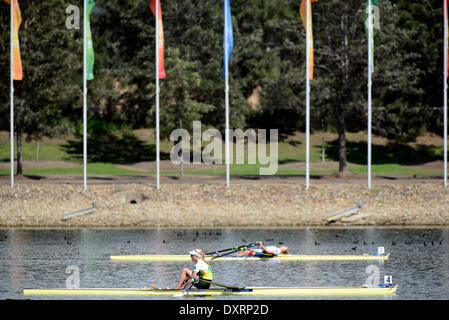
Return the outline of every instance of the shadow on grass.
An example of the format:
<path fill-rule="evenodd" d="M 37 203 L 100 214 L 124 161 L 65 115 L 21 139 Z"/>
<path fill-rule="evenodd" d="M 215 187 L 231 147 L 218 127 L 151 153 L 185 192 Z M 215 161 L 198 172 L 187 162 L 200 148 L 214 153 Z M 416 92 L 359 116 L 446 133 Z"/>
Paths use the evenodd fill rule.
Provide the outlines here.
<path fill-rule="evenodd" d="M 303 143 L 299 140 L 291 140 L 287 142 L 289 144 L 294 147 L 301 145 Z"/>
<path fill-rule="evenodd" d="M 107 133 L 97 133 L 88 135 L 87 146 L 88 150 L 87 155 L 89 162 L 101 162 L 119 164 L 131 164 L 144 161 L 155 161 L 156 155 L 155 145 L 150 145 L 131 134 L 123 134 L 121 137 L 109 132 Z M 76 135 L 75 140 L 70 140 L 65 144 L 61 146 L 72 158 L 78 159 L 82 159 L 83 155 L 83 139 L 82 135 Z M 168 153 L 161 152 L 160 155 L 161 160 L 166 160 L 170 158 Z"/>
<path fill-rule="evenodd" d="M 436 154 L 436 146 L 419 145 L 415 148 L 408 145 L 402 144 L 389 143 L 386 145 L 380 145 L 372 144 L 372 164 L 387 164 L 396 163 L 402 165 L 417 165 L 439 160 L 443 160 L 443 155 Z M 367 161 L 367 142 L 352 142 L 346 141 L 347 157 L 347 161 L 351 163 L 366 165 Z M 326 144 L 326 157 L 331 160 L 338 161 L 338 140 L 335 140 Z"/>

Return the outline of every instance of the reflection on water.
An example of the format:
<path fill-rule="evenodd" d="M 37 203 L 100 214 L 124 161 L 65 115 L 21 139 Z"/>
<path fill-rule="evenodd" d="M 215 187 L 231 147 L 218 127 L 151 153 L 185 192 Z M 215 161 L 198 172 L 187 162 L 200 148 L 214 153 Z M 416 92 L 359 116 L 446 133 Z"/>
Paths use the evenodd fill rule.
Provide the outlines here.
<path fill-rule="evenodd" d="M 65 288 L 67 276 L 66 269 L 70 264 L 80 268 L 80 287 L 87 288 L 123 287 L 128 288 L 150 287 L 154 284 L 160 287 L 174 287 L 183 267 L 193 267 L 191 262 L 116 262 L 108 260 L 110 255 L 129 254 L 186 254 L 189 249 L 201 248 L 208 252 L 258 240 L 274 239 L 268 244 L 277 245 L 281 242 L 289 246 L 291 253 L 298 254 L 357 254 L 377 252 L 377 247 L 382 246 L 392 254 L 387 262 L 367 261 L 262 261 L 216 262 L 212 264 L 215 282 L 244 286 L 361 286 L 367 279 L 366 266 L 374 264 L 379 267 L 381 283 L 384 275 L 392 275 L 394 283 L 399 285 L 396 297 L 371 297 L 367 299 L 449 299 L 449 229 L 378 229 L 374 228 L 352 229 L 318 229 L 309 228 L 293 230 L 237 230 L 233 229 L 211 230 L 101 230 L 84 229 L 76 230 L 0 230 L 0 299 L 47 298 L 53 297 L 24 297 L 21 291 L 25 288 Z M 106 297 L 109 299 L 180 299 L 166 296 L 162 297 Z M 56 299 L 98 299 L 102 297 L 60 297 Z M 239 295 L 213 298 L 216 299 L 243 299 Z M 245 296 L 244 299 L 262 299 L 265 297 Z M 288 299 L 307 299 L 310 297 L 284 297 Z M 340 297 L 346 299 L 355 297 Z"/>

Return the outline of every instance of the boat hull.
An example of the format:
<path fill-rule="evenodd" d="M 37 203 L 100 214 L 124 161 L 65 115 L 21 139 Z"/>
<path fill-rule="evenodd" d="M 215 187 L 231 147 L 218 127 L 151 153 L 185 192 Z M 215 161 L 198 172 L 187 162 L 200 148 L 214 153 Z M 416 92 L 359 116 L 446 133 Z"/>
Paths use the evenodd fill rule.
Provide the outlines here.
<path fill-rule="evenodd" d="M 371 260 L 388 260 L 390 254 L 385 255 L 284 255 L 267 258 L 262 258 L 246 256 L 242 257 L 220 257 L 213 260 L 214 261 L 258 261 L 262 260 L 285 261 L 348 261 Z M 190 255 L 114 255 L 109 258 L 114 261 L 166 261 L 170 262 L 177 261 L 191 261 Z M 206 260 L 210 260 L 210 258 L 206 258 Z"/>
<path fill-rule="evenodd" d="M 228 295 L 253 295 L 276 296 L 333 296 L 342 295 L 357 296 L 380 295 L 395 295 L 397 286 L 393 287 L 249 287 L 242 290 L 235 291 L 226 289 L 219 289 L 193 290 L 185 291 L 173 289 L 148 289 L 126 288 L 108 288 L 68 289 L 59 288 L 51 289 L 24 289 L 23 295 L 49 295 L 82 296 L 86 295 L 105 296 L 117 295 L 120 296 L 157 296 L 166 295 L 175 296 L 179 295 L 188 296 L 205 296 Z"/>

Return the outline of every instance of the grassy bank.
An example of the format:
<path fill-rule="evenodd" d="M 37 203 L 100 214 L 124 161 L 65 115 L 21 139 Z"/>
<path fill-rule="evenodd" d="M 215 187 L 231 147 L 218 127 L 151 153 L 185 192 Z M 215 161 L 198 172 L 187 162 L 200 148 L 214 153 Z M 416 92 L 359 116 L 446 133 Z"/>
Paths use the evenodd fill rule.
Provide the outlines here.
<path fill-rule="evenodd" d="M 88 174 L 128 175 L 135 174 L 155 174 L 155 155 L 154 132 L 150 130 L 135 130 L 104 135 L 90 136 L 88 140 Z M 419 138 L 416 142 L 405 144 L 398 144 L 381 137 L 373 137 L 372 174 L 377 175 L 403 175 L 407 176 L 424 175 L 441 175 L 443 154 L 443 140 L 439 136 L 427 135 Z M 27 142 L 23 144 L 24 175 L 78 175 L 83 173 L 82 162 L 82 139 L 78 136 L 67 136 L 54 139 L 43 138 L 39 146 L 38 162 L 36 159 L 36 142 Z M 311 135 L 310 168 L 311 175 L 330 175 L 338 172 L 338 160 L 337 135 L 333 133 L 324 133 L 318 132 Z M 305 175 L 305 135 L 300 132 L 280 142 L 278 146 L 278 175 Z M 366 157 L 366 133 L 347 133 L 347 155 L 349 172 L 362 175 L 367 174 Z M 9 164 L 10 149 L 8 132 L 0 132 L 0 175 L 10 175 Z M 224 166 L 210 166 L 204 165 L 196 166 L 184 165 L 184 173 L 189 174 L 220 175 L 226 174 Z M 262 166 L 258 164 L 235 164 L 230 167 L 232 175 L 258 175 Z M 169 141 L 161 141 L 161 160 L 168 164 L 173 143 Z M 161 168 L 161 174 L 179 174 L 179 166 L 167 165 Z M 325 163 L 322 160 L 322 144 L 324 138 Z M 140 163 L 147 163 L 146 166 L 136 167 Z M 247 162 L 247 150 L 245 146 L 245 162 Z"/>

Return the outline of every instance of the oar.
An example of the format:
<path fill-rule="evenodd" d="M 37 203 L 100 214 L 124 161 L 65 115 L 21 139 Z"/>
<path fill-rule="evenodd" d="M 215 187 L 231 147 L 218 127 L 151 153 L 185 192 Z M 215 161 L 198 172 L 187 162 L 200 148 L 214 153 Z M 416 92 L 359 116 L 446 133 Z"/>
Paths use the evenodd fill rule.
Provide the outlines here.
<path fill-rule="evenodd" d="M 245 287 L 231 286 L 217 283 L 204 279 L 200 279 L 201 281 L 212 284 L 213 285 L 214 285 L 227 288 L 230 289 L 242 289 Z"/>

